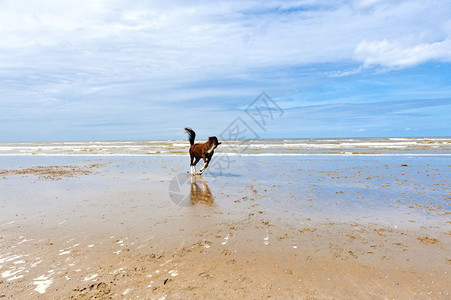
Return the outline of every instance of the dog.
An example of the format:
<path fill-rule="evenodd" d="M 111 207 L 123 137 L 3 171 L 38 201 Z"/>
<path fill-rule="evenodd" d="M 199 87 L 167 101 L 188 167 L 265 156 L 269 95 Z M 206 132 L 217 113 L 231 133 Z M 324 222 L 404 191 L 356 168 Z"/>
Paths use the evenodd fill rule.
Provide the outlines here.
<path fill-rule="evenodd" d="M 202 175 L 202 174 L 208 166 L 214 153 L 214 150 L 222 143 L 218 141 L 217 136 L 209 137 L 208 142 L 202 143 L 194 143 L 196 135 L 194 131 L 190 128 L 184 128 L 187 133 L 188 133 L 189 137 L 190 147 L 189 151 L 190 157 L 190 174 L 193 175 Z M 201 158 L 202 158 L 204 162 L 204 166 L 200 170 L 200 172 L 196 174 L 196 165 Z"/>

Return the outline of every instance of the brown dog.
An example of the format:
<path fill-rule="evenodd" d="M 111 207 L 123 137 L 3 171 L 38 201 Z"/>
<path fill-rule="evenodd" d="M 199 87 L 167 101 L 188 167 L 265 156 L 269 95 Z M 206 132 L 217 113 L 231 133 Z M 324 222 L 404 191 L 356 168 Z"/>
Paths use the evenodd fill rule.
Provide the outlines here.
<path fill-rule="evenodd" d="M 198 143 L 194 144 L 196 134 L 193 130 L 189 128 L 185 128 L 185 131 L 189 134 L 190 147 L 189 152 L 191 161 L 190 164 L 190 171 L 191 175 L 196 175 L 196 165 L 201 158 L 203 159 L 204 165 L 197 174 L 201 175 L 205 170 L 208 166 L 214 153 L 214 150 L 222 143 L 218 141 L 217 137 L 209 137 L 208 141 L 204 143 Z"/>

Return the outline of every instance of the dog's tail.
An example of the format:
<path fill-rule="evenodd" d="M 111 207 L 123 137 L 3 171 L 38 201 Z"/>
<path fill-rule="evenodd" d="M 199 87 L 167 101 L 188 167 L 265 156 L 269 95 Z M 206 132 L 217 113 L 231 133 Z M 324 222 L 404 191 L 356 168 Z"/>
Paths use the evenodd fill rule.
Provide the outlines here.
<path fill-rule="evenodd" d="M 194 131 L 190 128 L 184 128 L 187 133 L 188 133 L 189 137 L 190 144 L 193 145 L 194 143 L 194 142 L 196 135 Z"/>

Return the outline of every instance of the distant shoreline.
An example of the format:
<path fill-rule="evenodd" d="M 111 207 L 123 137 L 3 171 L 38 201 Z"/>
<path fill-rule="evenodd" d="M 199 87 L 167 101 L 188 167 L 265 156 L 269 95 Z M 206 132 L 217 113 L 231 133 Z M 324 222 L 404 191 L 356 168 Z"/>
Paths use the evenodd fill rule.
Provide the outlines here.
<path fill-rule="evenodd" d="M 144 139 L 116 140 L 112 139 L 110 140 L 45 140 L 11 141 L 0 141 L 0 145 L 5 144 L 18 144 L 41 143 L 96 143 L 100 142 L 105 143 L 125 143 L 148 142 L 159 142 L 163 141 L 168 142 L 182 142 L 187 140 L 185 139 Z M 451 136 L 415 136 L 411 137 L 395 136 L 367 137 L 356 137 L 351 136 L 347 137 L 308 137 L 300 138 L 290 137 L 272 138 L 274 137 L 266 138 L 261 138 L 258 140 L 265 140 L 269 141 L 274 140 L 353 140 L 357 139 L 361 140 L 374 139 L 402 140 L 417 139 L 442 139 L 451 140 Z M 202 135 L 198 138 L 202 139 Z M 229 141 L 228 139 L 223 141 Z"/>

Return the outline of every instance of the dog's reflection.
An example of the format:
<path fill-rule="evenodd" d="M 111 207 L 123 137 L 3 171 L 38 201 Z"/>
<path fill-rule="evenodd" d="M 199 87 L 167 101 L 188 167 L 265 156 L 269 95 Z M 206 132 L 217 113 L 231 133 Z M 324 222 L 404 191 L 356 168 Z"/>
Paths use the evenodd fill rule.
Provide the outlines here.
<path fill-rule="evenodd" d="M 192 176 L 191 178 L 191 182 L 190 193 L 191 201 L 192 205 L 199 204 L 213 205 L 214 199 L 210 189 L 207 184 L 202 178 L 203 177 L 196 176 Z M 201 185 L 201 187 L 197 182 L 198 179 Z"/>

